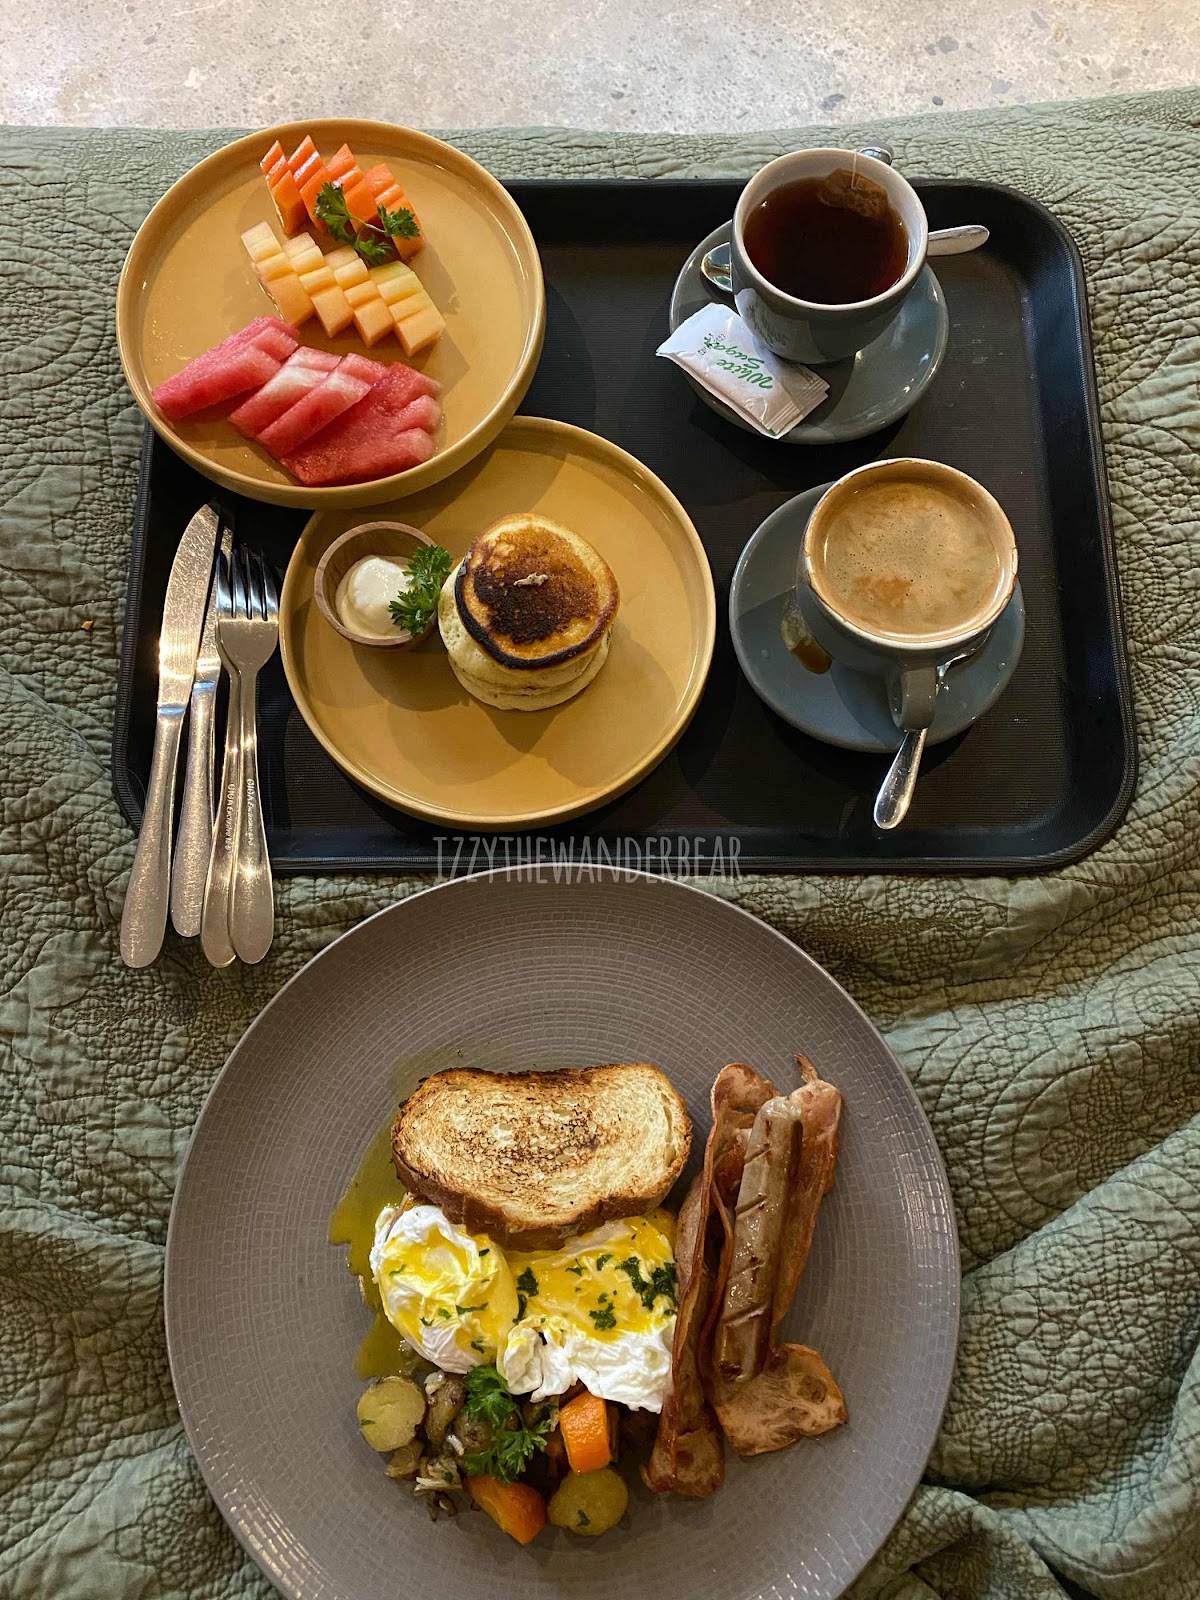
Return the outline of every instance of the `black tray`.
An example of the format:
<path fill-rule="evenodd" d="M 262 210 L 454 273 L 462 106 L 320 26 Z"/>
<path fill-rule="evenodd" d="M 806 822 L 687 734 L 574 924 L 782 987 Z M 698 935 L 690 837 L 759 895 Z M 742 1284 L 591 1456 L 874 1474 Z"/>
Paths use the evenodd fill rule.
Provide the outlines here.
<path fill-rule="evenodd" d="M 262 678 L 262 785 L 271 856 L 278 872 L 431 868 L 446 872 L 513 860 L 616 859 L 653 869 L 1028 872 L 1061 865 L 1090 852 L 1117 827 L 1135 788 L 1136 750 L 1081 264 L 1071 237 L 1045 208 L 1010 189 L 982 182 L 917 182 L 932 226 L 983 222 L 993 234 L 984 251 L 935 262 L 950 307 L 951 335 L 943 370 L 905 421 L 859 442 L 813 449 L 775 444 L 732 428 L 695 399 L 674 365 L 655 359 L 676 274 L 694 243 L 731 214 L 740 186 L 732 181 L 529 181 L 510 185 L 541 247 L 549 304 L 544 355 L 522 410 L 591 428 L 630 450 L 665 480 L 691 513 L 711 560 L 718 593 L 718 634 L 710 681 L 693 722 L 668 759 L 629 794 L 588 816 L 539 835 L 481 841 L 406 816 L 373 799 L 343 775 L 302 723 L 276 657 Z M 728 583 L 738 555 L 757 525 L 784 500 L 880 455 L 937 457 L 978 477 L 997 495 L 1015 527 L 1029 625 L 1022 659 L 1008 692 L 977 726 L 927 755 L 911 816 L 897 831 L 879 834 L 870 816 L 885 760 L 832 749 L 793 730 L 760 703 L 738 671 L 727 624 Z M 148 430 L 142 466 L 114 731 L 114 788 L 125 817 L 139 827 L 153 735 L 157 631 L 170 562 L 185 520 L 213 491 Z M 305 513 L 234 500 L 241 534 L 284 568 Z"/>

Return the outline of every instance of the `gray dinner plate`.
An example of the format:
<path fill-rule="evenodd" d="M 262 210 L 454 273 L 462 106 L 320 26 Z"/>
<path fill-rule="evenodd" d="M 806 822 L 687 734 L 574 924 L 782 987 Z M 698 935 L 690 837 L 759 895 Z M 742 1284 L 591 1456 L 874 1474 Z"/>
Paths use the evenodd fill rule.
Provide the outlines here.
<path fill-rule="evenodd" d="M 570 882 L 542 867 L 470 878 L 421 893 L 364 922 L 313 959 L 267 1006 L 236 1047 L 201 1111 L 177 1186 L 166 1251 L 165 1315 L 172 1374 L 189 1440 L 217 1505 L 255 1560 L 286 1595 L 307 1600 L 479 1600 L 561 1596 L 576 1600 L 640 1600 L 652 1593 L 732 1600 L 772 1593 L 831 1600 L 860 1572 L 898 1517 L 920 1476 L 938 1426 L 954 1364 L 960 1270 L 953 1207 L 935 1140 L 911 1086 L 879 1034 L 836 982 L 790 942 L 738 908 L 690 887 L 641 875 L 575 868 Z M 741 1058 L 791 1088 L 795 1050 L 807 1052 L 844 1096 L 843 1142 L 834 1191 L 821 1210 L 812 1257 L 785 1332 L 818 1348 L 843 1386 L 851 1420 L 835 1433 L 747 1463 L 731 1459 L 724 1488 L 703 1502 L 651 1495 L 631 1476 L 631 1504 L 620 1528 L 592 1542 L 550 1528 L 522 1549 L 479 1512 L 434 1524 L 360 1440 L 353 1359 L 368 1319 L 341 1250 L 325 1243 L 328 1218 L 368 1143 L 422 1076 L 445 1067 L 556 1068 L 616 1060 L 655 1062 L 684 1094 L 697 1128 L 692 1170 L 708 1129 L 708 1087 L 724 1062 Z"/>
<path fill-rule="evenodd" d="M 893 323 L 874 341 L 851 357 L 814 368 L 830 384 L 829 392 L 821 404 L 776 442 L 804 445 L 838 443 L 862 438 L 897 421 L 913 408 L 935 378 L 948 345 L 949 317 L 942 291 L 932 268 L 926 265 Z M 699 243 L 690 254 L 675 283 L 669 309 L 670 332 L 707 303 L 731 304 L 704 278 L 699 265 L 710 249 L 729 242 L 732 224 L 725 222 Z M 722 401 L 685 373 L 690 386 L 709 407 L 744 431 L 756 431 Z"/>

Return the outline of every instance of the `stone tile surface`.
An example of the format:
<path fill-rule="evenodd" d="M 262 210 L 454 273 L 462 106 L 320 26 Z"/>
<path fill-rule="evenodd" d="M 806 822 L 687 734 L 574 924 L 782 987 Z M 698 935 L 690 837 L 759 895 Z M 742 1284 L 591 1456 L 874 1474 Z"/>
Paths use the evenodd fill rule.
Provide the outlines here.
<path fill-rule="evenodd" d="M 257 125 L 318 114 L 358 114 L 426 126 L 565 125 L 601 130 L 732 131 L 1077 97 L 1180 86 L 1200 80 L 1200 9 L 1195 0 L 1039 0 L 1038 5 L 958 0 L 599 0 L 589 5 L 552 0 L 393 0 L 356 8 L 316 0 L 93 0 L 0 0 L 0 121 L 38 124 L 181 126 Z"/>

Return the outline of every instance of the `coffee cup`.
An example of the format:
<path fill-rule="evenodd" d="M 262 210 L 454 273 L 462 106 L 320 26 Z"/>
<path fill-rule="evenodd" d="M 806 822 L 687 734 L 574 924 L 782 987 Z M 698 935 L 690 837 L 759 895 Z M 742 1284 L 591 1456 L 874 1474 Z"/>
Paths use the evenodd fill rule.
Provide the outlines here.
<path fill-rule="evenodd" d="M 735 209 L 731 238 L 731 279 L 738 313 L 763 343 L 784 359 L 813 366 L 848 357 L 878 338 L 894 320 L 926 263 L 929 227 L 921 201 L 908 181 L 884 160 L 861 151 L 823 148 L 790 153 L 768 163 L 744 187 Z M 834 299 L 813 298 L 814 288 L 806 284 L 804 245 L 784 250 L 782 262 L 766 247 L 771 219 L 794 198 L 821 191 L 836 200 L 839 183 L 853 204 L 842 208 L 871 220 L 873 206 L 883 226 L 839 230 L 836 204 L 826 214 L 814 210 L 807 236 L 792 227 L 791 240 L 806 236 L 833 253 L 828 272 L 815 278 L 817 296 L 832 279 Z M 841 299 L 846 289 L 862 297 Z M 829 225 L 822 239 L 822 216 Z"/>
<path fill-rule="evenodd" d="M 973 478 L 947 465 L 912 457 L 875 462 L 850 472 L 826 489 L 806 525 L 796 579 L 801 612 L 814 639 L 836 662 L 886 679 L 894 722 L 905 731 L 930 727 L 935 712 L 939 668 L 981 646 L 1011 598 L 1017 577 L 1017 551 L 1011 524 L 995 498 Z"/>

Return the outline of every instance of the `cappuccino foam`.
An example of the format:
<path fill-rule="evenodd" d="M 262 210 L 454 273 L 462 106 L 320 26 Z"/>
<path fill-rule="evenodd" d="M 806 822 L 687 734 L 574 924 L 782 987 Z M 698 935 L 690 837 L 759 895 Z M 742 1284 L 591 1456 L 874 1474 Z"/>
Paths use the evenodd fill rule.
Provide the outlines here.
<path fill-rule="evenodd" d="M 831 507 L 820 542 L 811 555 L 813 588 L 837 614 L 865 631 L 908 639 L 960 634 L 989 613 L 1006 581 L 1006 568 L 991 535 L 984 508 L 932 479 L 885 479 L 858 486 Z"/>

